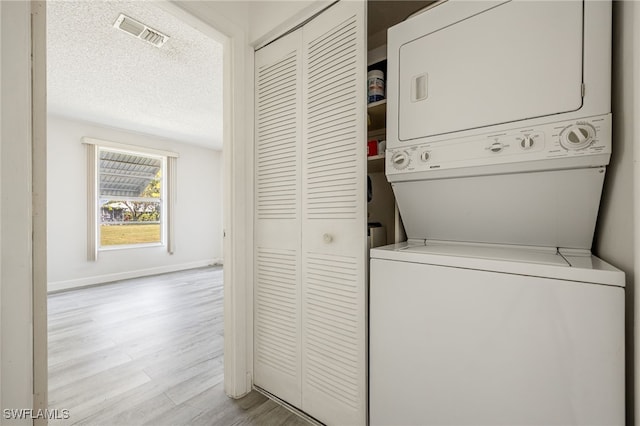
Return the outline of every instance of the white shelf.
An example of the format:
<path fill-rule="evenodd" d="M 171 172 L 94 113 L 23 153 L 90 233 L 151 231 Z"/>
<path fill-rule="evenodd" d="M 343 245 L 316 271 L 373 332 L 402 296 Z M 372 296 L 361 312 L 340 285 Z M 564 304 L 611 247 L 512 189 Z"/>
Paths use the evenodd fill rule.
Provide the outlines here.
<path fill-rule="evenodd" d="M 381 105 L 385 105 L 387 102 L 386 98 L 382 100 L 370 103 L 367 104 L 367 108 L 370 109 L 368 110 L 375 109 Z"/>
<path fill-rule="evenodd" d="M 386 127 L 386 108 L 387 100 L 383 98 L 383 100 L 367 104 L 368 122 L 368 131 L 371 131 L 383 129 Z"/>
<path fill-rule="evenodd" d="M 386 43 L 382 45 L 368 51 L 367 58 L 367 65 L 369 66 L 383 61 L 387 59 L 387 47 Z M 386 29 L 382 30 L 386 33 Z"/>

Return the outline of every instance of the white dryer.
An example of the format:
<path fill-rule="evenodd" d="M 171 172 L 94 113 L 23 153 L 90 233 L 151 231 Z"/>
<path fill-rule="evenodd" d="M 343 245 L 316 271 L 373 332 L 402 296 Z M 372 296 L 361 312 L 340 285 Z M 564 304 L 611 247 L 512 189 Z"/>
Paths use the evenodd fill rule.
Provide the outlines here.
<path fill-rule="evenodd" d="M 470 1 L 449 0 L 440 2 L 418 15 L 388 29 L 388 70 L 387 97 L 391 114 L 387 119 L 387 146 L 394 149 L 411 145 L 478 133 L 487 128 L 494 130 L 527 120 L 528 125 L 570 120 L 610 113 L 611 1 L 541 1 L 523 0 L 489 1 L 484 0 Z"/>
<path fill-rule="evenodd" d="M 392 185 L 409 238 L 482 242 L 590 249 L 605 172 L 611 153 L 610 59 L 611 55 L 611 1 L 464 1 L 448 0 L 388 30 L 388 112 L 386 174 Z"/>
<path fill-rule="evenodd" d="M 624 425 L 624 274 L 587 252 L 506 246 L 415 241 L 371 250 L 370 331 L 370 421 L 375 425 Z"/>

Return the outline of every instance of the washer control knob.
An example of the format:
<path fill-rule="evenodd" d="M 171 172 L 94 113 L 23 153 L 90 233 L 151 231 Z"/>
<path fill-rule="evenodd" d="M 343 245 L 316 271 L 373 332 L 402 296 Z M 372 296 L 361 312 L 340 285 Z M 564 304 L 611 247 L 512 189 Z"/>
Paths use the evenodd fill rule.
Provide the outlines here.
<path fill-rule="evenodd" d="M 405 168 L 409 165 L 410 159 L 410 158 L 407 152 L 403 151 L 399 151 L 395 153 L 394 153 L 391 159 L 392 166 L 396 169 L 401 170 Z"/>
<path fill-rule="evenodd" d="M 580 150 L 589 147 L 594 142 L 595 138 L 596 130 L 591 124 L 584 122 L 578 122 L 577 124 L 566 127 L 560 134 L 560 143 L 566 150 Z"/>
<path fill-rule="evenodd" d="M 494 143 L 490 145 L 489 149 L 491 152 L 498 153 L 502 151 L 504 147 L 504 145 L 500 142 L 494 142 Z"/>
<path fill-rule="evenodd" d="M 423 162 L 427 162 L 430 158 L 430 153 L 427 151 L 423 151 L 420 156 L 420 158 Z"/>
<path fill-rule="evenodd" d="M 534 141 L 532 137 L 528 135 L 525 135 L 520 143 L 521 147 L 526 150 L 527 150 L 533 147 L 534 143 Z"/>

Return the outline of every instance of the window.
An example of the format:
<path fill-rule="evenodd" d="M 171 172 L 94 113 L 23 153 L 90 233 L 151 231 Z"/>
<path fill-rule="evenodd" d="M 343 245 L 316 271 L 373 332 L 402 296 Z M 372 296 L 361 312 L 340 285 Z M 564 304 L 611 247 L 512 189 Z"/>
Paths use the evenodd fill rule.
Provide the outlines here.
<path fill-rule="evenodd" d="M 99 153 L 98 217 L 99 227 L 99 248 L 107 248 L 117 246 L 140 244 L 162 244 L 164 240 L 162 231 L 165 215 L 163 202 L 165 185 L 164 180 L 165 157 L 100 148 Z"/>
<path fill-rule="evenodd" d="M 123 248 L 165 246 L 170 254 L 174 252 L 173 223 L 173 206 L 175 202 L 176 153 L 126 145 L 87 138 L 82 138 L 88 149 L 88 260 L 97 260 L 99 251 Z"/>

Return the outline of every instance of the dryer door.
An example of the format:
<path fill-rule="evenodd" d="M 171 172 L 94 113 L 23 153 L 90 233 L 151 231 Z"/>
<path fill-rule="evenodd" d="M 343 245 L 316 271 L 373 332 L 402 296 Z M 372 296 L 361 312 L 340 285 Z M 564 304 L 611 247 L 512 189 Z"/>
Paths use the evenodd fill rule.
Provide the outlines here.
<path fill-rule="evenodd" d="M 399 25 L 390 30 L 390 48 L 399 48 L 398 101 L 399 139 L 404 141 L 577 110 L 582 106 L 583 34 L 583 1 L 514 1 L 504 2 L 463 2 L 449 1 Z M 420 36 L 415 38 L 416 31 L 420 31 Z"/>

